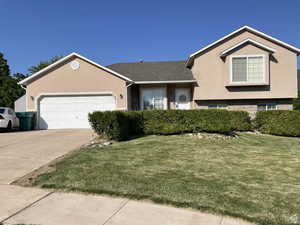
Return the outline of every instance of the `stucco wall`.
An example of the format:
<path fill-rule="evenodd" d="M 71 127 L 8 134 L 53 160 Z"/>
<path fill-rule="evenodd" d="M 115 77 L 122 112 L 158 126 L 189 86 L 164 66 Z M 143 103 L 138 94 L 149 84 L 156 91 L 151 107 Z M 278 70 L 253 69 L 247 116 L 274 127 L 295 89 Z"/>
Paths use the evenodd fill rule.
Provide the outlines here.
<path fill-rule="evenodd" d="M 246 31 L 218 45 L 195 58 L 192 71 L 198 83 L 199 87 L 195 87 L 195 99 L 199 100 L 222 99 L 251 99 L 286 98 L 295 98 L 297 94 L 297 67 L 296 54 L 293 52 L 283 47 L 265 39 L 247 31 Z M 228 87 L 230 77 L 229 62 L 230 56 L 237 55 L 254 55 L 257 54 L 265 54 L 267 60 L 266 71 L 268 78 L 269 85 L 265 86 Z M 268 53 L 264 50 L 249 44 L 233 52 L 223 60 L 220 56 L 221 52 L 239 43 L 248 38 L 250 38 L 267 46 L 276 50 L 272 57 L 268 58 Z"/>
<path fill-rule="evenodd" d="M 26 110 L 26 95 L 23 95 L 23 96 L 17 99 L 14 103 L 14 108 L 15 112 L 25 112 Z"/>
<path fill-rule="evenodd" d="M 127 107 L 127 99 L 126 82 L 122 79 L 79 58 L 73 58 L 58 66 L 45 74 L 28 85 L 26 89 L 27 103 L 27 111 L 36 111 L 36 100 L 39 95 L 53 93 L 93 93 L 110 92 L 116 97 L 117 105 L 117 109 L 123 109 Z M 71 61 L 76 60 L 80 63 L 79 69 L 73 70 L 70 66 Z"/>

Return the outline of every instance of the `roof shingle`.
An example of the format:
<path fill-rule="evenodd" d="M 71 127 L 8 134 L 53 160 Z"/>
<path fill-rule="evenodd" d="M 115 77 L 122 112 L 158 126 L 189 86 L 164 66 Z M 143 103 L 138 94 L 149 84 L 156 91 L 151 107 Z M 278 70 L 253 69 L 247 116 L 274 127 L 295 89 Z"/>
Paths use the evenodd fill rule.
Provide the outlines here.
<path fill-rule="evenodd" d="M 192 73 L 187 67 L 186 69 L 185 61 L 168 61 L 164 62 L 142 62 L 122 63 L 118 63 L 107 66 L 108 68 L 121 74 L 129 78 L 134 81 L 173 81 L 177 81 L 194 80 Z"/>

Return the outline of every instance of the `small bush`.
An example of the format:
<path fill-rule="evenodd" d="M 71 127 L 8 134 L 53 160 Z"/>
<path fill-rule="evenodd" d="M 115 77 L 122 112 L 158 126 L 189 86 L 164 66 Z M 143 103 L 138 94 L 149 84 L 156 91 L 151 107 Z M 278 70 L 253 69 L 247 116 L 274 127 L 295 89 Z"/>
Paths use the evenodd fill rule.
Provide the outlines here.
<path fill-rule="evenodd" d="M 274 110 L 270 111 L 261 111 L 256 113 L 256 116 L 254 125 L 256 129 L 263 133 L 276 135 L 289 136 L 300 136 L 300 111 L 278 110 Z"/>
<path fill-rule="evenodd" d="M 232 126 L 235 131 L 248 131 L 252 129 L 252 126 L 251 119 L 248 112 L 244 111 L 230 111 L 230 114 Z"/>

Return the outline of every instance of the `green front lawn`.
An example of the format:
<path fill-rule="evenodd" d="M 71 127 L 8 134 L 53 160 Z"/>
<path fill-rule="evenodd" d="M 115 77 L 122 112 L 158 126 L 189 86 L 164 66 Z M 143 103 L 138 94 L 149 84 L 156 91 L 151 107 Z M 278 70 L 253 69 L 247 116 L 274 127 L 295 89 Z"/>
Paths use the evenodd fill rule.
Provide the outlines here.
<path fill-rule="evenodd" d="M 119 142 L 103 148 L 85 149 L 74 154 L 58 163 L 55 171 L 41 175 L 35 179 L 34 184 L 49 188 L 54 188 L 103 194 L 108 194 L 137 199 L 149 199 L 155 202 L 170 204 L 181 207 L 189 207 L 206 211 L 239 217 L 261 224 L 300 224 L 300 138 L 291 138 L 272 136 L 264 136 L 242 133 L 239 138 L 225 140 L 219 139 L 200 139 L 189 136 L 150 136 L 124 142 Z"/>

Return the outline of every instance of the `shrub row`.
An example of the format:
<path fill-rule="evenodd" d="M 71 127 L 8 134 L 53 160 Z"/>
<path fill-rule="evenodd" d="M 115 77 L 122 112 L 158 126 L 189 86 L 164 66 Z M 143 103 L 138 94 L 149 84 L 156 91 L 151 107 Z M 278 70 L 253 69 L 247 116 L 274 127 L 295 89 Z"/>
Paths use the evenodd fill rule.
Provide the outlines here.
<path fill-rule="evenodd" d="M 116 140 L 125 140 L 135 135 L 150 134 L 159 134 L 163 135 L 189 133 L 202 132 L 210 132 L 227 134 L 235 130 L 239 131 L 251 129 L 251 123 L 250 118 L 247 112 L 239 111 L 231 111 L 223 110 L 209 109 L 207 110 L 160 110 L 138 111 L 131 111 L 127 112 L 121 111 L 116 111 L 96 112 L 89 114 L 89 120 L 93 129 L 99 134 L 104 134 L 109 138 Z"/>
<path fill-rule="evenodd" d="M 261 111 L 256 113 L 256 117 L 254 123 L 254 127 L 259 131 L 266 134 L 278 135 L 287 136 L 300 136 L 300 111 L 280 110 L 274 110 L 272 111 Z"/>
<path fill-rule="evenodd" d="M 207 132 L 228 133 L 232 131 L 232 126 L 230 122 L 230 115 L 229 111 L 225 110 L 213 110 L 165 110 L 143 111 L 144 129 L 144 134 L 161 134 L 165 135 L 172 134 L 188 133 L 203 132 Z"/>
<path fill-rule="evenodd" d="M 248 112 L 244 111 L 229 111 L 231 124 L 234 131 L 247 131 L 252 130 L 252 126 L 251 119 Z"/>

